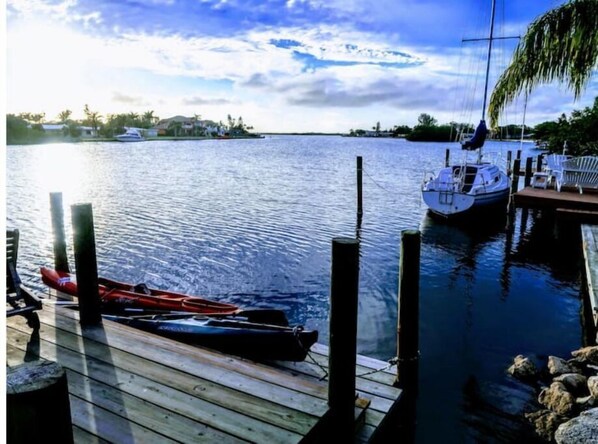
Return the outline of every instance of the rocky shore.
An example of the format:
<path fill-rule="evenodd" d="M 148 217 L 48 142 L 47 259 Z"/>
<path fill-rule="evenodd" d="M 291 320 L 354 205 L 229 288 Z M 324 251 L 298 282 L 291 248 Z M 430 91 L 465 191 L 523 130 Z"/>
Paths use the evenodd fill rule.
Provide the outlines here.
<path fill-rule="evenodd" d="M 524 415 L 533 425 L 538 436 L 546 442 L 555 442 L 559 444 L 572 444 L 598 442 L 598 346 L 582 348 L 572 352 L 572 358 L 567 360 L 556 356 L 549 356 L 546 364 L 540 367 L 529 358 L 521 355 L 517 356 L 508 371 L 512 376 L 535 387 L 538 392 L 538 410 Z"/>

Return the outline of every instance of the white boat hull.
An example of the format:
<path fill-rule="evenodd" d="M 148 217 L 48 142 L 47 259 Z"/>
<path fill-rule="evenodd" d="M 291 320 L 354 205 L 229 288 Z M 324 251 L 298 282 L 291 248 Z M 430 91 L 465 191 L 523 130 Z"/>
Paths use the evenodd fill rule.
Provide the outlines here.
<path fill-rule="evenodd" d="M 495 165 L 485 163 L 481 164 L 471 164 L 450 166 L 442 169 L 437 176 L 427 178 L 422 187 L 422 197 L 425 203 L 433 213 L 446 217 L 450 217 L 467 214 L 483 208 L 505 205 L 509 198 L 510 180 L 506 174 L 498 169 Z"/>
<path fill-rule="evenodd" d="M 446 217 L 454 216 L 490 206 L 497 206 L 505 204 L 508 201 L 509 193 L 508 189 L 493 192 L 475 195 L 451 191 L 422 191 L 423 200 L 431 211 L 439 215 Z"/>

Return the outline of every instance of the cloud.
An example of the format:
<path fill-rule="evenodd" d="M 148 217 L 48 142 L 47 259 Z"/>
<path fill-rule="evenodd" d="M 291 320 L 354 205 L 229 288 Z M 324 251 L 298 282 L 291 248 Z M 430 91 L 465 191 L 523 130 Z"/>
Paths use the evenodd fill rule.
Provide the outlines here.
<path fill-rule="evenodd" d="M 112 100 L 115 102 L 131 105 L 138 106 L 146 106 L 149 104 L 141 97 L 131 96 L 118 92 L 113 92 L 112 96 Z"/>
<path fill-rule="evenodd" d="M 192 97 L 190 98 L 184 98 L 181 102 L 185 105 L 221 105 L 230 104 L 234 102 L 228 99 L 220 98 L 210 98 Z"/>

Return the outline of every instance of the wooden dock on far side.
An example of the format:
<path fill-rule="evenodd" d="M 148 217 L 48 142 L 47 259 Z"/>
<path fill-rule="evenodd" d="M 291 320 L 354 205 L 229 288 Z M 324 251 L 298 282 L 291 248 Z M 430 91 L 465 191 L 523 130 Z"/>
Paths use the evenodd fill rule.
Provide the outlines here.
<path fill-rule="evenodd" d="M 170 340 L 108 321 L 98 326 L 82 328 L 79 323 L 79 312 L 46 303 L 39 313 L 41 328 L 36 334 L 27 326 L 24 318 L 18 316 L 7 318 L 7 366 L 37 359 L 57 361 L 67 372 L 69 392 L 75 442 L 149 442 L 220 442 L 292 443 L 318 441 L 319 426 L 327 411 L 327 381 L 320 379 L 325 374 L 321 367 L 307 360 L 299 363 L 258 363 Z M 356 442 L 371 442 L 388 421 L 388 415 L 397 405 L 402 391 L 393 386 L 396 374 L 389 370 L 369 373 L 387 366 L 385 362 L 358 355 L 357 361 Z M 323 368 L 328 366 L 328 348 L 317 343 L 310 353 Z"/>
<path fill-rule="evenodd" d="M 579 192 L 565 191 L 559 192 L 553 189 L 542 189 L 527 187 L 513 194 L 514 203 L 516 207 L 554 210 L 558 216 L 576 220 L 583 222 L 594 222 L 598 221 L 598 193 L 588 193 L 580 194 Z"/>
<path fill-rule="evenodd" d="M 594 323 L 594 327 L 598 327 L 598 225 L 581 224 L 581 228 L 585 265 L 588 295 Z"/>

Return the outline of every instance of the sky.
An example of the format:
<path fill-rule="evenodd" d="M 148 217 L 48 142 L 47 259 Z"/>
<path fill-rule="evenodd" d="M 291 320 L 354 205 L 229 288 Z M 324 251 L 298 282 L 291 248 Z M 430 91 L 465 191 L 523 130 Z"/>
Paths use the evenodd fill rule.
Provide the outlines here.
<path fill-rule="evenodd" d="M 421 112 L 432 115 L 440 123 L 477 121 L 481 117 L 483 82 L 478 74 L 484 71 L 487 42 L 461 42 L 465 39 L 487 38 L 490 20 L 490 0 L 120 0 L 6 0 L 6 112 L 18 114 L 22 112 L 45 113 L 46 122 L 56 121 L 61 110 L 71 110 L 74 119 L 82 119 L 85 104 L 105 117 L 109 114 L 152 111 L 161 118 L 183 115 L 226 122 L 227 116 L 240 117 L 257 132 L 346 132 L 356 128 L 371 129 L 378 121 L 383 130 L 398 125 L 415 125 Z M 591 105 L 598 94 L 596 75 L 580 100 L 574 101 L 572 93 L 557 85 L 540 86 L 528 99 L 524 122 L 530 126 Z M 519 37 L 537 16 L 564 2 L 553 0 L 497 1 L 496 35 Z M 508 62 L 517 39 L 496 41 L 493 53 L 491 84 Z M 506 112 L 502 123 L 521 124 L 525 100 L 521 98 Z"/>

